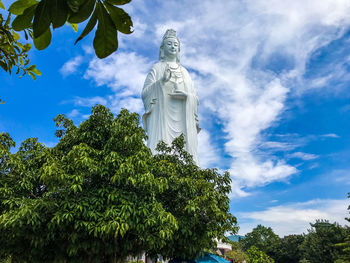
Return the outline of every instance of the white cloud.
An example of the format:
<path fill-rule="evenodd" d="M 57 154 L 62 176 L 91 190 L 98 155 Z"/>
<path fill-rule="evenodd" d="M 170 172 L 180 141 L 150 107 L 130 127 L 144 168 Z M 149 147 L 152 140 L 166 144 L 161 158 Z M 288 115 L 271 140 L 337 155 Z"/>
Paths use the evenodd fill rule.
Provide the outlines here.
<path fill-rule="evenodd" d="M 68 119 L 69 118 L 73 118 L 76 117 L 81 114 L 79 111 L 80 110 L 74 109 L 72 111 L 67 114 Z"/>
<path fill-rule="evenodd" d="M 318 156 L 318 155 L 308 153 L 300 152 L 294 152 L 294 153 L 287 155 L 289 158 L 298 158 L 304 160 L 313 160 L 319 157 Z"/>
<path fill-rule="evenodd" d="M 251 231 L 256 225 L 261 224 L 265 226 L 272 227 L 276 234 L 282 236 L 292 234 L 297 234 L 306 233 L 308 228 L 310 228 L 309 223 L 313 223 L 318 219 L 324 219 L 328 220 L 332 223 L 337 222 L 343 225 L 347 224 L 344 218 L 348 215 L 347 209 L 348 207 L 348 200 L 315 199 L 306 202 L 294 203 L 278 206 L 273 206 L 261 211 L 257 211 L 241 213 L 237 215 L 239 221 L 241 220 L 245 222 L 241 224 L 240 234 L 245 234 Z"/>
<path fill-rule="evenodd" d="M 332 133 L 328 134 L 321 135 L 323 136 L 321 137 L 332 138 L 340 138 L 340 136 L 336 134 Z"/>
<path fill-rule="evenodd" d="M 288 97 L 302 94 L 308 89 L 319 90 L 331 77 L 321 76 L 309 81 L 304 80 L 305 68 L 311 56 L 315 51 L 343 35 L 350 22 L 350 2 L 346 0 L 313 0 L 301 1 L 289 0 L 285 1 L 273 0 L 223 1 L 214 1 L 193 0 L 189 6 L 187 1 L 157 1 L 151 5 L 141 0 L 139 10 L 131 4 L 129 8 L 135 21 L 141 26 L 140 37 L 123 38 L 123 47 L 129 51 L 120 51 L 103 60 L 92 59 L 84 76 L 100 85 L 107 85 L 115 94 L 107 98 L 107 105 L 112 107 L 114 112 L 124 105 L 142 114 L 142 105 L 139 98 L 146 75 L 157 54 L 162 35 L 167 28 L 173 28 L 178 31 L 181 44 L 182 62 L 191 72 L 200 100 L 200 109 L 201 125 L 208 133 L 210 139 L 217 131 L 217 127 L 213 127 L 212 123 L 218 123 L 225 143 L 214 147 L 224 147 L 225 154 L 231 157 L 228 164 L 234 181 L 232 185 L 232 195 L 245 196 L 250 187 L 260 186 L 277 180 L 282 181 L 299 172 L 296 168 L 287 163 L 288 160 L 275 156 L 273 150 L 293 150 L 300 144 L 287 141 L 271 141 L 264 132 L 278 124 L 286 108 Z M 214 155 L 205 155 L 202 151 L 212 147 L 207 145 L 199 149 L 201 162 L 212 164 L 216 162 Z M 208 135 L 204 132 L 199 139 L 202 140 Z M 333 74 L 332 69 L 327 75 Z M 219 155 L 223 153 L 214 152 Z"/>
<path fill-rule="evenodd" d="M 117 94 L 122 97 L 135 95 L 139 96 L 141 92 L 147 73 L 151 66 L 150 61 L 146 58 L 133 52 L 129 53 L 123 52 L 117 52 L 102 60 L 95 58 L 89 63 L 89 66 L 83 78 L 94 80 L 98 86 L 106 85 L 111 88 L 113 92 L 118 92 Z"/>
<path fill-rule="evenodd" d="M 78 68 L 82 63 L 83 61 L 83 57 L 81 56 L 77 56 L 68 61 L 61 67 L 60 72 L 63 76 L 67 76 L 76 72 Z"/>
<path fill-rule="evenodd" d="M 94 97 L 88 98 L 76 97 L 73 100 L 74 105 L 78 106 L 89 107 L 95 106 L 97 104 L 105 105 L 107 104 L 107 100 L 105 98 L 98 96 Z"/>
<path fill-rule="evenodd" d="M 219 160 L 219 153 L 217 149 L 213 146 L 211 142 L 210 135 L 206 130 L 202 129 L 198 135 L 198 153 L 200 164 L 201 167 L 206 168 L 213 167 L 213 165 L 218 164 Z"/>

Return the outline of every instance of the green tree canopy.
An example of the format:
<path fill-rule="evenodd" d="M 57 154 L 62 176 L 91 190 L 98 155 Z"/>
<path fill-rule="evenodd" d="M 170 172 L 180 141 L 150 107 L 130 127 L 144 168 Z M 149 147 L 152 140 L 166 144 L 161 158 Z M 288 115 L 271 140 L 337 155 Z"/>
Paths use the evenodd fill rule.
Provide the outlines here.
<path fill-rule="evenodd" d="M 226 231 L 234 231 L 236 220 L 229 212 L 228 196 L 230 180 L 228 174 L 221 175 L 215 170 L 201 169 L 194 164 L 191 158 L 183 149 L 183 138 L 176 139 L 171 147 L 159 145 L 160 154 L 154 157 L 144 143 L 146 136 L 139 124 L 139 115 L 124 110 L 116 117 L 106 108 L 100 105 L 93 108 L 91 116 L 78 127 L 63 115 L 58 115 L 55 119 L 58 128 L 56 135 L 61 139 L 54 148 L 47 148 L 33 137 L 24 141 L 16 153 L 11 153 L 10 149 L 15 144 L 8 134 L 2 133 L 0 137 L 0 242 L 0 256 L 10 256 L 17 262 L 119 262 L 129 255 L 135 255 L 145 251 L 151 255 L 158 253 L 168 257 L 195 257 L 203 249 L 208 249 L 214 246 L 214 237 L 221 238 Z"/>
<path fill-rule="evenodd" d="M 273 258 L 276 258 L 276 256 L 281 245 L 281 241 L 278 235 L 276 235 L 273 231 L 271 227 L 267 227 L 260 225 L 259 225 L 253 229 L 250 233 L 246 234 L 244 239 L 241 240 L 244 250 L 248 251 L 247 250 L 251 247 L 254 246 L 259 250 L 263 251 L 264 252 L 269 256 Z"/>
<path fill-rule="evenodd" d="M 349 233 L 349 227 L 343 227 L 336 223 L 330 223 L 325 220 L 318 220 L 314 223 L 311 223 L 311 229 L 309 229 L 304 241 L 301 246 L 303 253 L 303 257 L 308 260 L 312 263 L 332 263 L 340 257 L 342 253 L 342 248 L 335 245 L 335 244 L 343 242 Z"/>
<path fill-rule="evenodd" d="M 302 258 L 302 253 L 300 247 L 304 240 L 304 235 L 288 235 L 281 238 L 281 243 L 276 255 L 275 261 L 279 263 L 298 263 Z"/>
<path fill-rule="evenodd" d="M 248 258 L 248 262 L 251 263 L 273 263 L 275 262 L 273 258 L 269 257 L 267 254 L 260 250 L 256 247 L 255 246 L 251 246 L 247 251 Z"/>

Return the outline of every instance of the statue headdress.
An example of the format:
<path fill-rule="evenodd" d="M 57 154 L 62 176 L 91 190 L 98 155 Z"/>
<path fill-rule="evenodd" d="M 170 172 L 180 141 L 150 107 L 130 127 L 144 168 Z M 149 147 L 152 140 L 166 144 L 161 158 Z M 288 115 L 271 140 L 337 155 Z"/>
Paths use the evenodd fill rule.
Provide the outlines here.
<path fill-rule="evenodd" d="M 176 32 L 174 29 L 167 29 L 167 30 L 163 37 L 163 41 L 168 38 L 175 38 L 179 41 L 177 37 Z"/>
<path fill-rule="evenodd" d="M 160 47 L 159 60 L 163 60 L 164 58 L 164 54 L 163 49 L 164 41 L 169 38 L 173 38 L 178 39 L 177 40 L 179 44 L 179 48 L 178 46 L 179 51 L 176 59 L 179 64 L 180 60 L 179 56 L 180 48 L 180 42 L 178 38 L 177 38 L 176 31 L 173 29 L 167 29 L 167 30 L 163 37 L 162 42 Z"/>

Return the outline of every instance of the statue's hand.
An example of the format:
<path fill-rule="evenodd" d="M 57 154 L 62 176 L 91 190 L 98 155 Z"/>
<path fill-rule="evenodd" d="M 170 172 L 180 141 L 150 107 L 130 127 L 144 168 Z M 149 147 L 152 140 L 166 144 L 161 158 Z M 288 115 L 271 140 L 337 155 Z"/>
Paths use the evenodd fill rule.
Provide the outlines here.
<path fill-rule="evenodd" d="M 165 70 L 164 73 L 162 80 L 163 83 L 168 82 L 170 80 L 171 76 L 171 71 L 168 65 L 167 65 Z"/>
<path fill-rule="evenodd" d="M 183 91 L 179 90 L 175 90 L 174 92 L 169 94 L 172 98 L 177 99 L 182 99 L 182 100 L 187 98 L 187 93 Z"/>

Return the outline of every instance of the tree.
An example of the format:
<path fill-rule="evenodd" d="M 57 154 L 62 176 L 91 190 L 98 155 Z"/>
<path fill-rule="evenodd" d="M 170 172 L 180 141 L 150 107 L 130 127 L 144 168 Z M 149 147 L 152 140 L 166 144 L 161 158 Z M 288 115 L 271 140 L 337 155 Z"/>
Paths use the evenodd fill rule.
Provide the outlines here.
<path fill-rule="evenodd" d="M 216 169 L 200 169 L 194 162 L 191 155 L 184 150 L 184 137 L 182 136 L 174 140 L 170 148 L 164 143 L 159 144 L 157 149 L 161 153 L 155 156 L 155 166 L 152 172 L 157 177 L 168 176 L 169 187 L 166 192 L 159 194 L 159 198 L 164 206 L 177 220 L 179 227 L 174 233 L 173 237 L 167 242 L 163 248 L 150 251 L 151 254 L 160 254 L 169 258 L 180 258 L 193 259 L 198 256 L 198 252 L 207 249 L 215 248 L 216 244 L 215 239 L 224 240 L 227 232 L 235 233 L 238 230 L 236 226 L 236 218 L 229 213 L 229 199 L 227 195 L 231 190 L 230 181 L 230 177 L 227 172 L 222 175 L 219 174 Z"/>
<path fill-rule="evenodd" d="M 242 247 L 240 243 L 236 242 L 232 242 L 232 251 L 229 251 L 225 253 L 225 256 L 229 258 L 230 259 L 232 259 L 234 263 L 243 263 L 248 261 L 248 255 L 244 252 L 242 251 Z"/>
<path fill-rule="evenodd" d="M 15 262 L 121 262 L 129 255 L 136 255 L 144 251 L 150 254 L 161 251 L 164 256 L 175 255 L 195 257 L 201 249 L 213 246 L 213 235 L 219 237 L 229 230 L 235 230 L 235 219 L 228 211 L 227 190 L 229 186 L 229 180 L 226 174 L 220 175 L 214 170 L 202 170 L 196 166 L 183 149 L 183 138 L 177 139 L 171 147 L 160 146 L 161 154 L 154 157 L 144 143 L 146 136 L 139 124 L 139 115 L 124 110 L 115 118 L 106 107 L 99 105 L 92 108 L 92 115 L 78 127 L 63 115 L 58 115 L 55 119 L 58 129 L 55 134 L 61 139 L 54 148 L 47 148 L 33 137 L 24 141 L 18 151 L 13 154 L 9 150 L 15 144 L 8 134 L 2 133 L 0 137 L 0 222 L 0 256 L 11 256 Z M 198 229 L 193 228 L 207 223 L 211 224 Z"/>
<path fill-rule="evenodd" d="M 250 260 L 247 262 L 252 263 L 274 263 L 274 259 L 273 259 L 266 254 L 262 251 L 257 248 L 258 247 L 252 246 L 247 250 L 248 259 Z"/>
<path fill-rule="evenodd" d="M 284 236 L 281 240 L 281 245 L 277 252 L 277 254 L 275 260 L 276 262 L 285 263 L 298 263 L 302 258 L 302 253 L 300 247 L 304 240 L 304 236 L 302 235 L 287 235 L 289 236 Z"/>
<path fill-rule="evenodd" d="M 336 245 L 336 246 L 342 248 L 342 255 L 341 255 L 338 263 L 349 263 L 350 261 L 350 230 L 347 236 L 344 240 L 345 241 L 337 244 Z M 350 222 L 350 218 L 344 218 L 349 222 Z M 350 193 L 348 193 L 348 198 L 350 198 Z M 348 210 L 350 210 L 350 206 L 348 206 Z"/>
<path fill-rule="evenodd" d="M 343 227 L 336 223 L 332 224 L 325 220 L 317 220 L 314 224 L 310 223 L 312 229 L 309 229 L 304 241 L 301 246 L 301 249 L 303 253 L 303 257 L 308 260 L 312 263 L 332 263 L 340 257 L 342 248 L 335 246 L 335 244 L 343 242 L 350 231 L 347 227 Z"/>
<path fill-rule="evenodd" d="M 254 246 L 259 250 L 263 251 L 264 252 L 269 256 L 273 258 L 276 258 L 276 256 L 281 245 L 281 241 L 278 235 L 276 235 L 273 231 L 271 227 L 265 227 L 261 225 L 258 225 L 257 227 L 253 229 L 251 233 L 246 234 L 244 239 L 241 240 L 241 242 L 245 251 L 247 251 L 250 247 Z"/>

